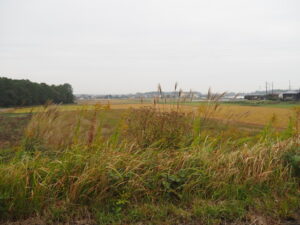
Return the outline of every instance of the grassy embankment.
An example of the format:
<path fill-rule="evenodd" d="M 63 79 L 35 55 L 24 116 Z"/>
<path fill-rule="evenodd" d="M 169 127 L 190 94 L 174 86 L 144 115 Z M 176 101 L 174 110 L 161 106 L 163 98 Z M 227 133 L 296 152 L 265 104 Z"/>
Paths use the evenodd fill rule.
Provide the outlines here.
<path fill-rule="evenodd" d="M 127 110 L 113 110 L 108 106 L 97 105 L 75 111 L 70 110 L 62 111 L 56 105 L 43 108 L 33 115 L 26 128 L 20 144 L 1 156 L 0 169 L 0 215 L 3 220 L 10 220 L 37 217 L 48 223 L 71 222 L 85 219 L 86 223 L 111 224 L 193 224 L 256 223 L 257 221 L 270 224 L 293 218 L 300 205 L 299 184 L 300 167 L 299 162 L 299 110 L 291 115 L 290 122 L 281 130 L 275 129 L 276 117 L 272 117 L 262 130 L 242 129 L 237 119 L 246 116 L 242 113 L 225 112 L 213 98 L 209 103 L 191 111 L 175 105 L 155 105 L 149 108 L 139 108 Z M 223 120 L 216 120 L 219 113 L 223 113 Z"/>

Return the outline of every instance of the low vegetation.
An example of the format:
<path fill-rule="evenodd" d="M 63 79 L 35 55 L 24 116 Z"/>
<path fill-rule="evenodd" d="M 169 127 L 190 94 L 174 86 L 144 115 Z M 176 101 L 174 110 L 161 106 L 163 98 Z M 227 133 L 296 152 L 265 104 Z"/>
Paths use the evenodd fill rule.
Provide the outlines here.
<path fill-rule="evenodd" d="M 273 117 L 263 129 L 250 129 L 225 118 L 222 121 L 214 118 L 220 107 L 216 96 L 194 112 L 187 112 L 178 105 L 160 105 L 155 102 L 154 106 L 125 110 L 112 110 L 109 105 L 95 105 L 93 110 L 83 109 L 69 112 L 59 110 L 55 105 L 46 106 L 37 113 L 33 114 L 25 129 L 22 141 L 8 152 L 9 156 L 0 161 L 0 214 L 3 221 L 21 220 L 28 218 L 38 218 L 44 223 L 75 223 L 82 220 L 86 224 L 283 224 L 287 220 L 297 220 L 295 214 L 300 206 L 299 180 L 300 176 L 300 158 L 299 135 L 300 111 L 296 108 L 285 129 L 278 130 L 274 126 L 277 118 Z"/>
<path fill-rule="evenodd" d="M 25 128 L 30 120 L 30 115 L 26 114 L 0 114 L 0 149 L 12 147 L 13 146 L 19 144 L 22 139 Z"/>

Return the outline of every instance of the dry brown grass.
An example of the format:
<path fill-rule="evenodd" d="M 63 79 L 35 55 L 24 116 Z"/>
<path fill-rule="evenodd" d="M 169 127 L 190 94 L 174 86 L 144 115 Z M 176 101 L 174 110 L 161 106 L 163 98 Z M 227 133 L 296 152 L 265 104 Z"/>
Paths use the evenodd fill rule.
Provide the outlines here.
<path fill-rule="evenodd" d="M 64 148 L 72 145 L 73 144 L 85 144 L 89 146 L 95 142 L 100 141 L 104 132 L 106 132 L 103 122 L 103 112 L 104 112 L 110 109 L 110 105 L 102 105 L 98 104 L 93 106 L 93 109 L 84 107 L 75 111 L 61 111 L 59 106 L 55 105 L 51 105 L 43 108 L 40 112 L 34 114 L 25 131 L 25 143 L 29 149 L 32 145 L 37 143 L 33 143 L 38 141 L 41 146 L 46 147 L 46 146 L 55 149 Z"/>
<path fill-rule="evenodd" d="M 208 117 L 217 119 L 224 120 L 252 125 L 264 126 L 271 120 L 274 115 L 277 119 L 274 125 L 279 128 L 283 128 L 287 127 L 290 118 L 294 113 L 292 109 L 282 108 L 259 107 L 251 106 L 246 106 L 224 105 L 219 105 L 217 112 L 213 112 L 213 116 L 210 112 Z M 144 107 L 151 106 L 150 102 L 149 104 L 112 104 L 110 108 L 114 109 L 142 108 Z M 197 113 L 199 110 L 199 106 L 192 106 L 182 105 L 179 110 L 186 112 L 193 112 Z M 169 110 L 175 106 L 173 105 L 156 105 L 162 110 Z M 202 108 L 200 105 L 200 111 Z"/>
<path fill-rule="evenodd" d="M 289 108 L 281 108 L 249 106 L 231 105 L 227 105 L 219 104 L 217 112 L 210 116 L 216 119 L 224 120 L 258 126 L 263 126 L 267 124 L 274 115 L 277 118 L 274 126 L 280 128 L 286 128 L 289 121 L 289 117 L 293 115 L 293 109 Z M 139 99 L 133 100 L 135 99 L 121 99 L 119 100 L 103 100 L 87 101 L 83 101 L 78 105 L 59 106 L 59 109 L 65 111 L 74 111 L 79 110 L 83 107 L 85 107 L 89 110 L 93 110 L 93 105 L 98 104 L 110 104 L 111 109 L 122 109 L 137 108 L 148 107 L 153 105 L 153 101 L 148 101 Z M 177 104 L 169 104 L 170 100 L 162 98 L 155 98 L 155 107 L 160 109 L 168 111 L 173 110 L 178 108 L 182 111 L 187 112 L 199 112 L 199 107 L 201 108 L 203 104 L 190 106 L 191 105 L 178 105 L 184 102 L 185 97 L 177 99 L 170 99 Z M 19 113 L 28 113 L 32 111 L 41 111 L 43 107 L 26 107 L 28 108 L 9 109 L 10 112 Z M 192 98 L 192 91 L 189 96 Z M 181 93 L 178 91 L 178 95 Z"/>
<path fill-rule="evenodd" d="M 89 212 L 94 212 L 93 217 L 102 224 L 112 224 L 138 222 L 157 220 L 156 224 L 162 224 L 166 218 L 169 224 L 199 221 L 208 224 L 222 224 L 233 221 L 247 220 L 255 211 L 275 219 L 288 217 L 299 206 L 298 185 L 292 164 L 284 157 L 289 154 L 292 161 L 297 163 L 297 152 L 290 151 L 295 147 L 299 137 L 290 135 L 283 141 L 273 133 L 272 129 L 265 129 L 257 137 L 241 136 L 239 130 L 231 129 L 212 119 L 222 115 L 222 120 L 237 121 L 244 114 L 233 115 L 223 110 L 222 106 L 212 97 L 209 103 L 199 108 L 174 104 L 156 104 L 151 107 L 136 104 L 125 116 L 122 124 L 116 126 L 115 132 L 107 140 L 103 141 L 101 112 L 116 105 L 111 104 L 105 107 L 100 105 L 90 106 L 79 111 L 62 111 L 59 106 L 47 106 L 41 112 L 34 114 L 26 130 L 27 148 L 21 149 L 20 154 L 10 161 L 0 164 L 0 192 L 1 210 L 9 219 L 23 215 L 47 215 L 56 221 L 73 210 L 81 216 L 81 206 Z M 153 209 L 157 204 L 161 204 L 158 211 L 166 210 L 162 217 L 156 218 L 157 210 L 149 210 L 150 218 L 140 206 L 149 204 Z M 98 213 L 105 212 L 104 216 Z M 107 112 L 113 113 L 114 109 Z M 134 211 L 138 214 L 130 214 Z M 169 219 L 174 216 L 175 220 Z"/>

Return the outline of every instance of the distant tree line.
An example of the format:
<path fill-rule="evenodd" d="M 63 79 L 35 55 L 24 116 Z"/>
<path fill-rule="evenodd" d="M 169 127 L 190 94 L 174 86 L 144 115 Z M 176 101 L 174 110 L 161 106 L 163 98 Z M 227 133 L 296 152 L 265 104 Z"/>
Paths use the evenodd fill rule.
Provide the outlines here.
<path fill-rule="evenodd" d="M 25 106 L 45 104 L 46 102 L 51 101 L 54 103 L 73 103 L 74 101 L 73 90 L 71 85 L 66 83 L 61 85 L 48 85 L 44 83 L 38 83 L 32 82 L 28 80 L 16 80 L 3 77 L 0 77 L 0 107 L 19 106 Z"/>

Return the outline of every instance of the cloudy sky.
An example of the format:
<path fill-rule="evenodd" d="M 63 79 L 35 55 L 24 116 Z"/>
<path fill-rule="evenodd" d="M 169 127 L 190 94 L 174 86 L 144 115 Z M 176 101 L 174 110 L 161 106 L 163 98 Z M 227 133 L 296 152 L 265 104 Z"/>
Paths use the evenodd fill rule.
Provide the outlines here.
<path fill-rule="evenodd" d="M 217 91 L 236 91 L 240 92 L 263 89 L 265 81 L 274 82 L 275 88 L 287 88 L 290 79 L 293 88 L 300 88 L 300 0 L 294 0 L 125 0 L 0 0 L 0 76 L 56 84 L 68 82 L 73 86 L 75 93 L 107 94 L 112 93 L 130 93 L 153 90 L 160 82 L 165 89 L 171 89 L 176 81 L 184 88 L 205 92 L 210 87 Z"/>

